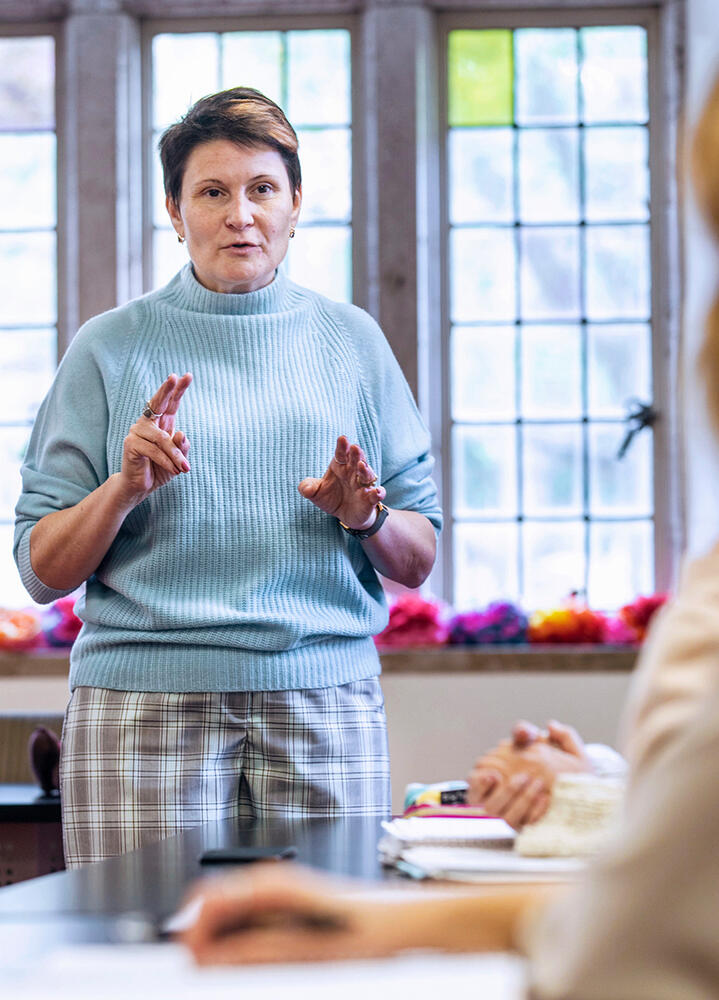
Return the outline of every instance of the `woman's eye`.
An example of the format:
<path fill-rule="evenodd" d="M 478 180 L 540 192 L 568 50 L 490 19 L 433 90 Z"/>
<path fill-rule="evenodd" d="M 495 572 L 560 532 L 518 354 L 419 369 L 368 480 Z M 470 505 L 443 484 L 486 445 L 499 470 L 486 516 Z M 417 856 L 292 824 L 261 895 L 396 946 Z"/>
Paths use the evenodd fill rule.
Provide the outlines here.
<path fill-rule="evenodd" d="M 256 189 L 258 194 L 262 194 L 271 193 L 272 189 L 271 185 L 267 183 L 258 185 Z"/>
<path fill-rule="evenodd" d="M 206 193 L 209 197 L 214 198 L 218 198 L 221 194 L 221 190 L 214 188 L 212 189 L 208 189 Z"/>

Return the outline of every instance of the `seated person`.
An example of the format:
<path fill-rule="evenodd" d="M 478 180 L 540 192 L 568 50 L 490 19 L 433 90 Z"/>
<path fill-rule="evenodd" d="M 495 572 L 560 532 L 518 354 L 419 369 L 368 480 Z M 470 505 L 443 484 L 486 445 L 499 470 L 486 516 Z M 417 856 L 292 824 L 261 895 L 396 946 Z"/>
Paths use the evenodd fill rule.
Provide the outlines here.
<path fill-rule="evenodd" d="M 467 804 L 482 806 L 488 814 L 500 817 L 516 829 L 540 819 L 548 807 L 555 778 L 562 773 L 589 773 L 602 777 L 623 778 L 626 774 L 626 762 L 616 751 L 602 744 L 585 744 L 573 727 L 551 720 L 545 731 L 528 721 L 520 721 L 514 726 L 510 739 L 504 740 L 477 760 L 468 778 Z"/>

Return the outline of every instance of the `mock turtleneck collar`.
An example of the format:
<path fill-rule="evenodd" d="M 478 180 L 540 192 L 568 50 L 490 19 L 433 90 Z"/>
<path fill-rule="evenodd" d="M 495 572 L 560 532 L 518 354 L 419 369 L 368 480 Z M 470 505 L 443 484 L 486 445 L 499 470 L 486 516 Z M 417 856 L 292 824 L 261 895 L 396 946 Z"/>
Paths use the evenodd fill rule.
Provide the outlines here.
<path fill-rule="evenodd" d="M 274 280 L 268 285 L 258 290 L 246 293 L 220 293 L 209 290 L 199 283 L 193 272 L 192 265 L 188 263 L 169 286 L 174 293 L 174 298 L 185 308 L 194 312 L 224 315 L 247 315 L 270 314 L 282 311 L 287 308 L 288 281 L 280 269 L 276 270 Z"/>

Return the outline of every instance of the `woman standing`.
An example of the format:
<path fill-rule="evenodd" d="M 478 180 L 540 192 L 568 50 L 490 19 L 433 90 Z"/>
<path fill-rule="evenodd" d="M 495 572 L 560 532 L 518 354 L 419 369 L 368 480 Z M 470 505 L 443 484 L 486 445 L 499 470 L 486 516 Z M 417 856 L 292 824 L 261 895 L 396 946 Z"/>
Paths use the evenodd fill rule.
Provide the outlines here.
<path fill-rule="evenodd" d="M 297 287 L 278 270 L 300 214 L 301 182 L 296 135 L 279 107 L 253 89 L 237 88 L 203 99 L 164 134 L 160 143 L 168 212 L 191 261 L 166 287 L 90 320 L 75 337 L 39 413 L 23 470 L 23 491 L 17 507 L 15 554 L 24 582 L 35 601 L 48 602 L 88 582 L 78 610 L 85 623 L 71 654 L 71 698 L 65 721 L 61 775 L 66 862 L 70 865 L 102 859 L 219 816 L 381 814 L 389 810 L 389 770 L 378 660 L 372 638 L 386 623 L 386 607 L 376 571 L 411 587 L 423 582 L 432 567 L 441 517 L 431 476 L 428 434 L 383 334 L 365 312 Z"/>

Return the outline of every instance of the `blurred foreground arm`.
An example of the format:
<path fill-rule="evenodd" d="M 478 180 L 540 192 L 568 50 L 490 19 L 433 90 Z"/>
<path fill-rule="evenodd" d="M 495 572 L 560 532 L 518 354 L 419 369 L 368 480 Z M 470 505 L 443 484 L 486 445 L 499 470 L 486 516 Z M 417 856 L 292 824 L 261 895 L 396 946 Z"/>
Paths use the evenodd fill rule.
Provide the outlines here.
<path fill-rule="evenodd" d="M 218 964 L 334 960 L 394 955 L 408 949 L 427 948 L 449 952 L 509 950 L 515 946 L 517 929 L 524 915 L 554 893 L 546 887 L 488 890 L 481 894 L 443 898 L 420 897 L 409 902 L 403 893 L 398 901 L 365 899 L 356 886 L 284 863 L 258 864 L 229 877 L 210 881 L 196 890 L 201 906 L 195 923 L 181 936 L 199 964 Z"/>

